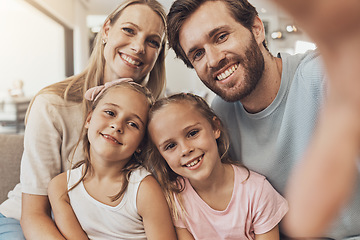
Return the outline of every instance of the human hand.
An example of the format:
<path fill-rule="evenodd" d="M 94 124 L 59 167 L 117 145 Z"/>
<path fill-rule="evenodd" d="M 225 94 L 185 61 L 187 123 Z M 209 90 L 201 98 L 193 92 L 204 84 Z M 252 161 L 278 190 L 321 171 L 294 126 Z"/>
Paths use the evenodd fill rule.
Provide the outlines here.
<path fill-rule="evenodd" d="M 336 44 L 344 39 L 351 38 L 351 36 L 360 32 L 360 1 L 356 0 L 348 0 L 344 1 L 334 0 L 272 0 L 286 11 L 291 14 L 297 23 L 318 43 L 327 43 Z"/>
<path fill-rule="evenodd" d="M 360 111 L 360 16 L 360 0 L 348 0 L 344 1 L 334 0 L 272 0 L 290 14 L 299 25 L 315 42 L 323 57 L 330 81 L 329 85 L 330 93 L 334 99 L 341 100 Z"/>

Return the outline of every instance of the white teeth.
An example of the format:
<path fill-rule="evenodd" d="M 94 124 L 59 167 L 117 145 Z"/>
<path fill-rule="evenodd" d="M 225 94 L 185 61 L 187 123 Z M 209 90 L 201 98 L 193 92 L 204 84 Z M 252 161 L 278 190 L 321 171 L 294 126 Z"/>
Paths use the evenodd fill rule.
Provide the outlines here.
<path fill-rule="evenodd" d="M 199 159 L 195 160 L 192 162 L 188 164 L 186 164 L 186 167 L 190 167 L 195 166 L 199 161 L 200 163 L 201 158 L 202 160 L 202 155 Z"/>
<path fill-rule="evenodd" d="M 121 54 L 121 58 L 131 64 L 138 66 L 140 65 L 140 62 L 136 61 L 125 55 Z"/>
<path fill-rule="evenodd" d="M 200 161 L 198 160 L 196 160 L 186 165 L 187 167 L 191 167 L 195 165 Z"/>
<path fill-rule="evenodd" d="M 236 64 L 234 65 L 226 70 L 226 71 L 218 75 L 217 78 L 218 80 L 222 80 L 228 77 L 234 72 L 235 72 L 238 67 L 238 64 Z"/>
<path fill-rule="evenodd" d="M 113 141 L 116 143 L 119 143 L 117 140 L 112 137 L 108 135 L 103 135 L 105 138 Z"/>

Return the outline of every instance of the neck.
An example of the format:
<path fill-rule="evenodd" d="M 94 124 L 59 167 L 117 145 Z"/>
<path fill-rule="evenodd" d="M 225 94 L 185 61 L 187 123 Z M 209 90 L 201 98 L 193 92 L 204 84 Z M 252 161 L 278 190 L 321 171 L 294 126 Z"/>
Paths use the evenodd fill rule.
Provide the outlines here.
<path fill-rule="evenodd" d="M 272 103 L 276 97 L 280 87 L 281 82 L 282 66 L 282 60 L 279 58 L 271 56 L 268 52 L 263 52 L 264 60 L 265 65 L 263 74 L 256 87 L 252 93 L 244 99 L 240 100 L 245 109 L 250 113 L 256 113 L 261 111 L 268 107 Z"/>
<path fill-rule="evenodd" d="M 119 178 L 123 174 L 120 174 L 125 166 L 129 160 L 111 161 L 105 161 L 102 159 L 98 159 L 98 156 L 93 156 L 95 155 L 90 154 L 91 170 L 88 176 L 88 177 L 93 178 L 95 178 L 99 180 L 104 179 L 115 179 Z"/>
<path fill-rule="evenodd" d="M 231 165 L 229 164 L 225 164 L 221 163 L 220 167 L 215 167 L 214 170 L 211 175 L 209 175 L 206 179 L 202 179 L 199 181 L 189 180 L 192 186 L 195 190 L 200 196 L 204 193 L 214 192 L 218 192 L 218 190 L 226 186 L 230 183 L 232 184 L 233 174 L 233 170 Z"/>
<path fill-rule="evenodd" d="M 207 180 L 196 183 L 191 182 L 194 189 L 202 200 L 210 207 L 215 210 L 222 211 L 226 209 L 229 204 L 231 200 L 234 186 L 234 172 L 232 166 L 229 164 L 222 164 L 221 168 L 216 175 L 213 175 L 213 177 L 207 179 Z M 219 169 L 219 167 L 215 168 Z M 221 198 L 218 197 L 221 196 Z"/>

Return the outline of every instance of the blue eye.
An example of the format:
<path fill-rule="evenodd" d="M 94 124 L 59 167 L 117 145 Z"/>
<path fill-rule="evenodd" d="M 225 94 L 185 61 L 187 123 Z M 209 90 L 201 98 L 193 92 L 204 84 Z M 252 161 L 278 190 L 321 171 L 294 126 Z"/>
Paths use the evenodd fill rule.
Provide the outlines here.
<path fill-rule="evenodd" d="M 132 35 L 136 33 L 135 32 L 133 29 L 129 28 L 122 28 L 123 31 Z"/>
<path fill-rule="evenodd" d="M 166 145 L 164 149 L 165 149 L 165 151 L 173 148 L 177 145 L 173 143 L 170 143 Z"/>
<path fill-rule="evenodd" d="M 189 137 L 193 137 L 197 135 L 199 131 L 200 130 L 193 130 L 189 132 L 188 135 Z"/>
<path fill-rule="evenodd" d="M 151 46 L 151 47 L 158 48 L 160 47 L 160 42 L 159 42 L 155 40 L 148 40 L 148 41 Z"/>
<path fill-rule="evenodd" d="M 224 33 L 220 34 L 216 41 L 218 42 L 216 43 L 221 43 L 226 41 L 228 38 L 229 34 L 227 33 Z"/>
<path fill-rule="evenodd" d="M 196 60 L 202 59 L 201 58 L 203 55 L 204 51 L 203 50 L 199 50 L 195 52 L 193 56 L 193 60 L 195 61 Z"/>
<path fill-rule="evenodd" d="M 115 113 L 114 112 L 110 110 L 105 110 L 107 111 L 104 111 L 107 115 L 111 116 L 115 116 Z"/>
<path fill-rule="evenodd" d="M 219 40 L 221 40 L 225 38 L 226 38 L 227 34 L 222 34 L 219 36 Z"/>
<path fill-rule="evenodd" d="M 129 122 L 128 125 L 134 128 L 139 129 L 139 127 L 136 123 L 132 122 Z"/>

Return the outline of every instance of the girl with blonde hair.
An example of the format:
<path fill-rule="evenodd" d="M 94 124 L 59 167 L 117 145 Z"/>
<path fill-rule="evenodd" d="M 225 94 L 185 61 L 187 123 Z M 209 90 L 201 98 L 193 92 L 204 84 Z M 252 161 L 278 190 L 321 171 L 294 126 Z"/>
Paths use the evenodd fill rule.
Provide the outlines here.
<path fill-rule="evenodd" d="M 280 239 L 278 225 L 288 209 L 287 202 L 271 185 L 264 176 L 249 170 L 231 159 L 228 154 L 229 143 L 227 134 L 219 118 L 201 97 L 191 94 L 177 94 L 158 100 L 150 110 L 148 132 L 153 145 L 148 147 L 145 165 L 153 172 L 166 194 L 168 202 L 172 212 L 178 239 L 258 239 L 276 240 Z"/>
<path fill-rule="evenodd" d="M 82 128 L 83 112 L 88 112 L 90 104 L 82 98 L 87 89 L 121 78 L 131 78 L 136 82 L 149 88 L 155 98 L 161 95 L 165 85 L 165 68 L 164 64 L 166 36 L 165 30 L 166 25 L 164 8 L 155 0 L 126 0 L 121 3 L 106 19 L 101 30 L 96 37 L 94 48 L 87 67 L 80 74 L 70 77 L 63 81 L 44 88 L 35 96 L 28 110 L 24 140 L 24 151 L 21 166 L 20 182 L 9 195 L 9 199 L 0 205 L 0 227 L 10 221 L 15 230 L 7 231 L 11 228 L 4 226 L 5 232 L 0 231 L 0 239 L 2 235 L 7 239 L 24 239 L 22 231 L 27 239 L 64 239 L 51 218 L 51 211 L 47 193 L 47 187 L 50 180 L 60 173 L 70 168 L 69 160 Z M 76 159 L 81 159 L 82 153 L 78 151 L 73 154 Z M 21 217 L 21 227 L 18 223 Z"/>
<path fill-rule="evenodd" d="M 127 77 L 88 90 L 85 94 L 85 98 L 92 104 L 91 110 L 87 114 L 80 140 L 83 144 L 84 159 L 76 163 L 72 170 L 62 173 L 51 180 L 48 189 L 48 193 L 56 224 L 63 236 L 69 240 L 94 239 L 148 239 L 165 240 L 176 239 L 175 233 L 167 203 L 158 183 L 141 165 L 143 159 L 138 156 L 141 152 L 147 127 L 148 111 L 153 102 L 150 92 L 144 87 L 131 81 Z M 148 203 L 156 203 L 150 207 Z"/>

